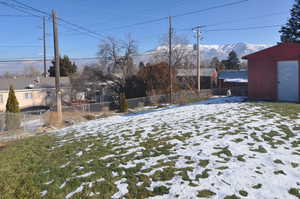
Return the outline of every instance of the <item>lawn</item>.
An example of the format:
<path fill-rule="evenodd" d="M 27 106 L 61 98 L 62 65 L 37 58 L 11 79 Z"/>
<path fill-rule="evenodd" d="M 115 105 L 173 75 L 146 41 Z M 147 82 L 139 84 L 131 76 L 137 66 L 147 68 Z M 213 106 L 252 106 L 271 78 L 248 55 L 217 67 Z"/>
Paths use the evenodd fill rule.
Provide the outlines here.
<path fill-rule="evenodd" d="M 231 98 L 217 99 L 185 106 L 163 108 L 139 113 L 113 117 L 85 123 L 45 135 L 27 139 L 16 143 L 0 150 L 0 198 L 116 198 L 166 198 L 223 198 L 227 199 L 244 198 L 300 198 L 300 105 L 295 104 L 242 102 L 244 98 L 232 97 Z"/>

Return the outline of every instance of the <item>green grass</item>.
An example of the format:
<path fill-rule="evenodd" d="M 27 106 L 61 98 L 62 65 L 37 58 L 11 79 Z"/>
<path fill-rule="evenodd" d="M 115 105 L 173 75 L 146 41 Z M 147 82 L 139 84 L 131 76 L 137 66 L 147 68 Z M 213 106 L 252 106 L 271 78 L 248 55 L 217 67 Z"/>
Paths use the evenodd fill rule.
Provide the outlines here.
<path fill-rule="evenodd" d="M 0 150 L 0 189 L 1 197 L 6 198 L 39 198 L 42 190 L 41 184 L 48 181 L 47 176 L 43 176 L 40 172 L 44 170 L 44 165 L 50 164 L 53 165 L 58 164 L 58 160 L 54 157 L 57 153 L 49 151 L 50 146 L 53 145 L 55 140 L 54 137 L 46 136 L 38 137 L 31 138 L 14 143 L 5 148 Z"/>
<path fill-rule="evenodd" d="M 160 187 L 155 187 L 153 192 L 157 195 L 161 195 L 168 194 L 169 193 L 169 189 L 167 187 L 163 186 L 158 186 Z"/>
<path fill-rule="evenodd" d="M 209 160 L 200 160 L 199 165 L 200 166 L 204 168 L 209 164 Z"/>
<path fill-rule="evenodd" d="M 274 171 L 275 176 L 276 175 L 281 175 L 279 174 L 283 175 L 286 175 L 286 173 L 282 170 L 276 170 L 278 171 Z"/>
<path fill-rule="evenodd" d="M 262 186 L 262 184 L 258 184 L 251 187 L 254 189 L 260 189 Z"/>
<path fill-rule="evenodd" d="M 196 177 L 197 180 L 200 178 L 204 179 L 202 178 L 208 178 L 209 177 L 209 173 L 208 172 L 212 170 L 209 169 L 205 169 L 201 174 L 197 174 Z"/>
<path fill-rule="evenodd" d="M 240 190 L 239 193 L 241 196 L 247 197 L 248 196 L 248 192 L 244 190 Z"/>
<path fill-rule="evenodd" d="M 299 163 L 292 162 L 291 165 L 294 169 L 295 168 L 299 167 Z"/>
<path fill-rule="evenodd" d="M 242 162 L 246 162 L 245 158 L 244 160 L 244 155 L 238 155 L 237 158 L 237 160 Z"/>
<path fill-rule="evenodd" d="M 293 188 L 289 189 L 288 193 L 298 198 L 299 199 L 300 199 L 300 190 L 296 188 Z"/>
<path fill-rule="evenodd" d="M 156 171 L 151 177 L 153 180 L 154 181 L 168 181 L 172 179 L 175 175 L 175 169 L 170 167 L 168 168 L 164 168 L 161 172 L 161 170 Z"/>
<path fill-rule="evenodd" d="M 273 161 L 275 162 L 273 163 L 280 164 L 284 165 L 284 164 L 281 160 L 277 159 Z"/>
<path fill-rule="evenodd" d="M 128 198 L 145 198 L 168 193 L 167 187 L 156 187 L 152 192 L 145 188 L 150 185 L 151 179 L 145 175 L 136 173 L 142 168 L 143 164 L 139 164 L 131 168 L 120 168 L 119 165 L 135 158 L 135 156 L 131 154 L 121 158 L 111 158 L 104 160 L 95 159 L 95 157 L 103 157 L 110 154 L 126 153 L 126 150 L 112 151 L 112 148 L 119 145 L 109 144 L 104 147 L 101 136 L 97 142 L 97 146 L 91 151 L 85 152 L 85 150 L 90 144 L 95 143 L 95 138 L 86 138 L 69 143 L 63 146 L 52 149 L 52 146 L 57 146 L 56 138 L 52 136 L 38 136 L 20 141 L 0 150 L 0 188 L 1 198 L 18 198 L 22 199 L 31 198 L 40 198 L 40 193 L 45 190 L 49 191 L 44 198 L 63 198 L 69 193 L 75 190 L 84 182 L 94 182 L 93 187 L 89 189 L 84 188 L 81 193 L 76 194 L 76 198 L 85 198 L 93 191 L 102 193 L 96 198 L 105 199 L 109 198 L 118 191 L 115 183 L 121 177 L 111 175 L 113 171 L 119 175 L 122 174 L 127 181 L 129 192 L 126 196 Z M 143 145 L 151 148 L 152 152 L 159 154 L 166 154 L 167 150 L 170 146 L 162 141 L 156 141 L 150 140 Z M 170 180 L 174 175 L 174 168 L 165 168 L 163 172 L 154 174 L 153 180 Z M 96 171 L 95 174 L 83 179 L 77 178 L 72 178 L 68 181 L 63 189 L 58 188 L 71 176 L 76 176 L 84 174 L 91 171 Z M 171 161 L 160 164 L 174 166 L 174 162 Z M 80 151 L 83 151 L 84 155 L 80 157 L 74 155 Z M 64 168 L 59 167 L 70 161 L 73 162 Z M 95 182 L 103 177 L 106 181 Z M 50 187 L 45 182 L 53 181 Z M 143 182 L 141 186 L 135 185 L 139 182 Z M 83 168 L 82 170 L 78 169 L 79 166 Z"/>
<path fill-rule="evenodd" d="M 260 145 L 258 148 L 251 149 L 251 151 L 257 152 L 260 153 L 267 153 L 267 151 L 264 147 Z"/>
<path fill-rule="evenodd" d="M 205 189 L 200 191 L 199 190 L 197 197 L 202 198 L 208 198 L 213 196 L 217 194 L 209 190 Z"/>
<path fill-rule="evenodd" d="M 239 199 L 241 198 L 235 195 L 230 195 L 232 196 L 227 196 L 223 198 L 225 199 Z"/>
<path fill-rule="evenodd" d="M 270 110 L 275 113 L 277 113 L 283 116 L 290 117 L 292 119 L 298 119 L 298 115 L 300 111 L 300 106 L 299 104 L 291 103 L 283 103 L 277 102 L 273 103 L 271 102 L 267 102 L 260 105 Z"/>
<path fill-rule="evenodd" d="M 125 130 L 116 133 L 114 137 L 97 136 L 74 138 L 74 134 L 70 133 L 65 137 L 59 138 L 47 135 L 29 138 L 10 145 L 0 150 L 0 198 L 20 198 L 24 199 L 31 198 L 40 198 L 40 193 L 45 190 L 49 191 L 44 198 L 63 198 L 69 193 L 74 191 L 84 182 L 94 182 L 91 188 L 85 186 L 82 192 L 76 194 L 73 198 L 86 198 L 92 192 L 102 193 L 95 197 L 102 199 L 111 198 L 118 190 L 115 182 L 125 178 L 129 192 L 122 198 L 131 199 L 140 199 L 168 194 L 172 185 L 169 181 L 178 175 L 192 187 L 197 187 L 199 199 L 213 197 L 216 193 L 208 189 L 200 190 L 203 179 L 210 178 L 216 174 L 221 177 L 232 169 L 225 164 L 231 161 L 244 165 L 253 161 L 261 155 L 266 156 L 271 152 L 270 145 L 275 151 L 277 147 L 292 148 L 291 155 L 300 155 L 299 145 L 300 141 L 295 132 L 300 130 L 297 126 L 293 127 L 282 125 L 280 120 L 275 126 L 281 130 L 264 132 L 264 126 L 254 127 L 248 127 L 254 132 L 247 134 L 247 124 L 242 122 L 226 124 L 212 115 L 199 119 L 223 124 L 213 128 L 217 131 L 223 131 L 218 135 L 220 139 L 228 135 L 228 141 L 236 145 L 243 145 L 256 153 L 249 154 L 245 153 L 238 155 L 242 151 L 230 151 L 235 148 L 228 145 L 219 145 L 213 146 L 214 152 L 210 154 L 217 157 L 201 156 L 205 152 L 201 149 L 196 153 L 203 158 L 198 161 L 193 154 L 185 154 L 185 156 L 179 156 L 174 149 L 175 144 L 170 144 L 171 139 L 181 143 L 181 150 L 191 146 L 197 147 L 203 145 L 202 141 L 191 144 L 189 139 L 195 136 L 206 138 L 208 143 L 211 138 L 215 139 L 217 136 L 212 136 L 209 128 L 202 131 L 190 132 L 189 128 L 194 124 L 196 120 L 186 120 L 187 133 L 183 130 L 178 131 L 176 135 L 172 136 L 168 132 L 172 127 L 166 123 L 160 125 L 152 124 L 152 130 L 145 138 L 141 137 L 146 131 L 139 128 L 133 131 Z M 293 107 L 284 110 L 276 103 L 266 103 L 265 107 L 274 112 L 261 113 L 266 118 L 276 117 L 276 113 L 292 118 L 298 118 L 299 105 L 284 104 L 283 107 Z M 269 158 L 275 167 L 269 171 L 275 175 L 285 175 L 289 174 L 288 170 L 275 170 L 285 164 L 296 171 L 299 167 L 299 163 Z M 145 160 L 158 158 L 158 160 L 149 167 L 143 168 L 146 164 L 141 162 L 129 168 L 120 166 L 135 160 Z M 248 197 L 248 192 L 244 190 L 237 190 L 224 198 L 229 199 Z M 266 172 L 263 165 L 257 165 L 255 172 L 262 175 Z M 292 188 L 287 192 L 299 198 L 299 188 Z M 96 173 L 83 179 L 74 177 L 92 171 Z M 121 140 L 138 144 L 137 146 L 125 147 Z M 151 183 L 161 181 L 164 185 L 154 187 L 152 191 L 150 187 Z M 191 175 L 195 166 L 203 169 L 195 176 Z M 176 167 L 178 160 L 183 160 L 185 168 Z M 127 153 L 137 147 L 144 147 L 139 151 L 139 155 L 135 152 Z M 253 184 L 252 189 L 262 189 L 263 184 Z M 59 140 L 73 139 L 60 146 Z M 84 151 L 90 144 L 95 144 L 91 151 Z M 99 159 L 108 155 L 115 155 L 104 160 Z M 79 157 L 75 155 L 82 150 L 83 155 Z M 66 186 L 62 189 L 58 188 L 66 181 Z M 59 168 L 68 162 L 72 162 L 64 168 Z M 45 185 L 48 181 L 53 181 L 51 185 Z M 106 179 L 101 182 L 97 179 Z M 166 158 L 159 159 L 161 155 Z M 126 124 L 119 125 L 123 128 Z"/>
<path fill-rule="evenodd" d="M 221 158 L 223 158 L 221 156 L 222 154 L 228 156 L 226 157 L 231 157 L 232 155 L 231 151 L 228 149 L 230 147 L 223 147 L 225 148 L 218 147 L 214 147 L 214 149 L 217 149 L 221 151 L 219 151 L 211 154 L 217 156 Z"/>

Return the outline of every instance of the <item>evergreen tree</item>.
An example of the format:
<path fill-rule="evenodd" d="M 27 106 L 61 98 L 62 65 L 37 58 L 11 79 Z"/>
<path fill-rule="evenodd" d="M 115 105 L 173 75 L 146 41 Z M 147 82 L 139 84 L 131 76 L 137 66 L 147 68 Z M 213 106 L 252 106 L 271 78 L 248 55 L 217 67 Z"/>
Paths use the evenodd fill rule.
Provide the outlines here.
<path fill-rule="evenodd" d="M 68 56 L 64 56 L 62 59 L 60 56 L 60 76 L 65 77 L 70 75 L 76 72 L 77 71 L 77 67 L 75 63 L 76 62 L 71 62 L 71 61 Z M 52 65 L 53 64 L 49 69 L 48 71 L 50 75 L 50 77 L 55 77 L 55 61 L 52 61 Z"/>
<path fill-rule="evenodd" d="M 20 112 L 19 105 L 18 101 L 15 94 L 13 86 L 10 86 L 9 92 L 9 96 L 7 100 L 6 109 L 6 119 L 5 121 L 6 125 L 6 129 L 9 130 L 14 130 L 19 128 L 20 126 L 20 118 L 18 113 Z"/>
<path fill-rule="evenodd" d="M 240 70 L 241 66 L 240 60 L 237 55 L 235 51 L 231 51 L 229 54 L 228 58 L 227 60 L 223 60 L 222 63 L 223 64 L 225 65 L 226 70 Z"/>
<path fill-rule="evenodd" d="M 285 43 L 286 42 L 293 42 L 300 43 L 300 0 L 296 0 L 296 1 L 292 9 L 291 10 L 291 14 L 290 18 L 285 26 L 283 26 L 279 32 L 281 33 L 281 42 Z"/>
<path fill-rule="evenodd" d="M 6 108 L 6 112 L 15 113 L 19 113 L 20 111 L 19 107 L 19 103 L 16 97 L 15 92 L 13 86 L 10 86 L 9 91 L 9 95 L 7 101 Z"/>

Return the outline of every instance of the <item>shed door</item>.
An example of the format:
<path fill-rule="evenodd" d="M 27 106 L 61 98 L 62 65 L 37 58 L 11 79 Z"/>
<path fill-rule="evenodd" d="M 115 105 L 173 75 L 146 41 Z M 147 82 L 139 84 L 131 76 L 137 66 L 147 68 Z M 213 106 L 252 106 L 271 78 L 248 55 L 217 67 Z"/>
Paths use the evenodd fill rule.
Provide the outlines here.
<path fill-rule="evenodd" d="M 298 102 L 299 100 L 299 66 L 298 61 L 281 61 L 277 63 L 278 71 L 278 100 L 283 101 Z"/>

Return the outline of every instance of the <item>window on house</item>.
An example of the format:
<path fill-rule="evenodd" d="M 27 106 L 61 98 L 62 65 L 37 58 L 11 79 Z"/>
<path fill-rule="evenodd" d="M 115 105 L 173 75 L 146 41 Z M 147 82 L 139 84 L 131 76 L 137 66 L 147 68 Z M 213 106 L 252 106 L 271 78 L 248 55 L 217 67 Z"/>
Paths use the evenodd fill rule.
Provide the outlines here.
<path fill-rule="evenodd" d="M 25 99 L 32 99 L 32 93 L 25 93 Z"/>
<path fill-rule="evenodd" d="M 3 94 L 0 94 L 0 104 L 3 104 L 4 103 Z"/>

